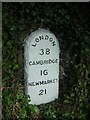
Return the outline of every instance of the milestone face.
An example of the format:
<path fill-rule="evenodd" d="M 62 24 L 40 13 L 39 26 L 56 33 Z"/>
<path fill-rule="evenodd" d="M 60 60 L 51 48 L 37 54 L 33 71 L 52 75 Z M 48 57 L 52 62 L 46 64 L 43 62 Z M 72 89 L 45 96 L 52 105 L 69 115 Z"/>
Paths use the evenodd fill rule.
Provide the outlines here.
<path fill-rule="evenodd" d="M 24 56 L 25 60 L 25 73 L 24 78 L 25 76 L 26 90 L 26 94 L 30 96 L 31 102 L 29 103 L 39 105 L 37 104 L 47 103 L 56 99 L 57 97 L 58 99 L 59 83 L 59 46 L 58 41 L 54 34 L 53 34 L 47 30 L 43 29 L 40 29 L 34 32 L 29 36 L 28 37 L 25 44 Z"/>

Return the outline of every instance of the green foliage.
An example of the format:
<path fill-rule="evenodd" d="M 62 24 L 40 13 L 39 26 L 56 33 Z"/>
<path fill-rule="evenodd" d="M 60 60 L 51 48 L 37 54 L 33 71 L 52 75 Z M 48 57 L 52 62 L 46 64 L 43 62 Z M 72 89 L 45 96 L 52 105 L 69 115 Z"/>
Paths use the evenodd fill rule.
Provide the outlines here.
<path fill-rule="evenodd" d="M 44 119 L 51 120 L 87 120 L 89 115 L 90 105 L 90 64 L 90 23 L 89 25 L 90 17 L 90 9 L 89 4 L 82 3 L 78 4 L 68 3 L 39 3 L 3 3 L 2 16 L 2 25 L 3 29 L 2 34 L 3 44 L 2 49 L 3 47 L 3 61 L 2 65 L 3 81 L 2 92 L 3 90 L 3 120 L 11 120 L 9 119 L 18 120 L 23 120 L 27 119 L 34 120 L 46 120 Z M 63 68 L 63 73 L 59 72 L 62 77 L 60 80 L 61 85 L 60 92 L 61 93 L 60 98 L 56 101 L 50 103 L 37 106 L 35 105 L 28 105 L 27 97 L 25 96 L 24 91 L 23 67 L 24 62 L 23 61 L 23 44 L 24 38 L 34 30 L 41 27 L 42 28 L 47 28 L 51 30 L 57 37 L 59 41 L 60 45 L 61 52 L 60 59 L 61 68 Z M 1 48 L 1 43 L 0 46 Z"/>
<path fill-rule="evenodd" d="M 52 119 L 50 120 L 55 120 L 56 118 L 56 110 L 54 106 L 50 105 L 48 106 L 47 107 L 44 114 L 46 119 L 48 120 Z"/>

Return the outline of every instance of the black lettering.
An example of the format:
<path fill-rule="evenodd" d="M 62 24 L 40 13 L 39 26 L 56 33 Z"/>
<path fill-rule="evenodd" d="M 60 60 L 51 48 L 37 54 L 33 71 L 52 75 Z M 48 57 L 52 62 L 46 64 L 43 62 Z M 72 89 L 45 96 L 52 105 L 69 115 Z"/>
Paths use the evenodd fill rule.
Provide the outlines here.
<path fill-rule="evenodd" d="M 41 38 L 42 38 L 42 41 L 44 39 L 43 34 Z"/>
<path fill-rule="evenodd" d="M 36 86 L 48 84 L 54 83 L 58 82 L 58 78 L 54 79 L 44 81 L 32 82 L 28 83 L 29 86 Z"/>
<path fill-rule="evenodd" d="M 58 59 L 56 59 L 55 61 L 57 64 Z"/>
<path fill-rule="evenodd" d="M 37 42 L 39 42 L 39 39 L 37 38 L 34 40 Z"/>
<path fill-rule="evenodd" d="M 39 93 L 39 95 L 43 95 L 44 90 L 40 90 Z"/>
<path fill-rule="evenodd" d="M 45 64 L 43 65 L 47 64 L 45 65 L 50 64 L 52 64 L 53 62 L 53 64 L 58 62 L 58 59 L 51 59 L 47 60 L 43 60 L 35 61 L 30 61 L 29 63 L 30 67 L 32 65 L 42 65 Z M 49 54 L 49 51 L 47 51 L 47 54 Z"/>
<path fill-rule="evenodd" d="M 48 75 L 47 69 L 45 70 L 41 70 L 41 76 L 44 75 Z"/>
<path fill-rule="evenodd" d="M 42 51 L 38 54 L 43 55 L 45 54 L 48 55 L 50 54 L 50 49 L 48 48 L 44 49 L 46 50 L 42 49 L 39 49 Z"/>
<path fill-rule="evenodd" d="M 36 61 L 36 65 L 40 64 L 40 61 Z"/>
<path fill-rule="evenodd" d="M 39 40 L 43 40 L 44 39 L 43 35 L 38 37 L 41 39 Z"/>
<path fill-rule="evenodd" d="M 34 83 L 37 85 L 39 85 L 39 82 Z"/>
<path fill-rule="evenodd" d="M 32 46 L 36 47 L 37 44 L 32 44 Z"/>
<path fill-rule="evenodd" d="M 50 82 L 51 83 L 53 83 L 51 79 Z"/>
<path fill-rule="evenodd" d="M 34 60 L 32 64 L 32 65 L 36 65 Z"/>
<path fill-rule="evenodd" d="M 48 40 L 49 36 L 47 34 L 45 37 L 45 40 Z"/>
<path fill-rule="evenodd" d="M 49 64 L 53 63 L 52 62 L 51 58 L 50 60 L 49 58 Z"/>
<path fill-rule="evenodd" d="M 39 92 L 39 95 L 43 95 L 46 94 L 46 88 L 45 90 L 41 89 Z"/>
<path fill-rule="evenodd" d="M 52 42 L 53 46 L 57 45 L 55 43 L 55 41 Z"/>
<path fill-rule="evenodd" d="M 41 41 L 41 36 L 39 36 L 39 37 Z"/>
<path fill-rule="evenodd" d="M 46 55 L 49 55 L 50 53 L 50 49 L 48 47 L 46 50 Z"/>
<path fill-rule="evenodd" d="M 55 83 L 55 79 L 54 80 L 53 78 L 52 83 Z"/>
<path fill-rule="evenodd" d="M 48 60 L 44 60 L 44 64 L 48 64 Z"/>
<path fill-rule="evenodd" d="M 45 90 L 45 95 L 46 93 L 46 88 Z"/>
<path fill-rule="evenodd" d="M 44 83 L 44 81 L 40 81 L 40 85 L 43 85 Z"/>
<path fill-rule="evenodd" d="M 40 63 L 40 65 L 43 65 L 43 60 L 41 60 Z"/>
<path fill-rule="evenodd" d="M 53 38 L 50 38 L 49 41 L 52 42 L 53 40 Z"/>
<path fill-rule="evenodd" d="M 29 84 L 29 86 L 35 86 L 34 82 L 32 82 L 27 84 Z"/>
<path fill-rule="evenodd" d="M 42 52 L 38 54 L 43 55 L 44 55 L 44 49 L 40 49 L 41 51 Z"/>
<path fill-rule="evenodd" d="M 32 61 L 30 61 L 29 64 L 31 67 L 32 63 L 31 65 Z"/>

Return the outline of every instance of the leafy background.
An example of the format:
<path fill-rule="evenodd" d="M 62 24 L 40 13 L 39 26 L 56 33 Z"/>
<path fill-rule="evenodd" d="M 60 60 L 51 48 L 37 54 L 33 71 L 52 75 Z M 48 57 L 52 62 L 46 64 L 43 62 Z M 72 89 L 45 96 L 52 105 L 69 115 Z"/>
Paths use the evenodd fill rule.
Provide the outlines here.
<path fill-rule="evenodd" d="M 2 3 L 2 29 L 3 51 L 2 50 L 3 57 L 2 69 L 3 79 L 3 83 L 2 87 L 3 97 L 3 107 L 2 111 L 3 115 L 3 120 L 41 120 L 88 120 L 90 111 L 90 4 L 88 3 L 24 3 L 20 2 L 18 3 Z M 24 71 L 23 49 L 23 42 L 27 35 L 39 28 L 43 28 L 48 29 L 54 33 L 58 39 L 61 51 L 60 58 L 60 91 L 59 89 L 60 94 L 59 99 L 48 104 L 43 104 L 38 106 L 34 105 L 30 105 L 28 106 L 27 102 L 27 98 L 24 93 L 24 79 L 23 75 Z"/>

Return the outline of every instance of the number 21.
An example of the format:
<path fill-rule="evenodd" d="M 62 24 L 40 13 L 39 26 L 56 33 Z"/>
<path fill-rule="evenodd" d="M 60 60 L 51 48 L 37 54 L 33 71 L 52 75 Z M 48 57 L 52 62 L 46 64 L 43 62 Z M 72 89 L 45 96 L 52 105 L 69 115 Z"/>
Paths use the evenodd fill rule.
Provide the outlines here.
<path fill-rule="evenodd" d="M 39 92 L 39 95 L 43 95 L 46 94 L 46 88 L 45 90 L 41 89 Z"/>

